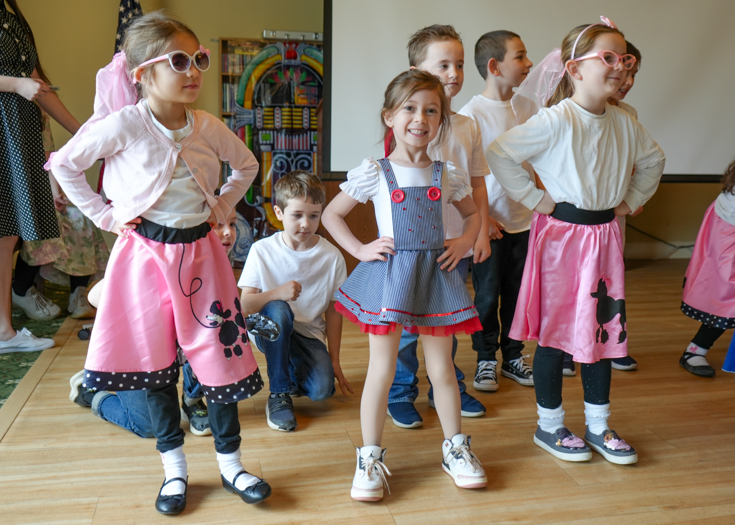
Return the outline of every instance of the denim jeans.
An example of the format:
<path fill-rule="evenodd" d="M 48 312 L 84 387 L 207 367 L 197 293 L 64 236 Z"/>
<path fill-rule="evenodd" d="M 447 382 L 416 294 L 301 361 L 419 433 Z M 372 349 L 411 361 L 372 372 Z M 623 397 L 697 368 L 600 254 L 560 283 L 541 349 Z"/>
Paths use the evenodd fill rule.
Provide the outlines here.
<path fill-rule="evenodd" d="M 475 293 L 475 303 L 483 330 L 471 335 L 473 349 L 477 352 L 477 361 L 496 361 L 496 351 L 500 347 L 505 362 L 519 358 L 524 347 L 523 342 L 514 340 L 508 337 L 514 316 L 528 248 L 529 231 L 512 234 L 503 232 L 503 238 L 491 241 L 491 255 L 485 262 L 473 265 L 472 280 Z"/>
<path fill-rule="evenodd" d="M 180 427 L 180 409 L 177 389 L 175 383 L 159 389 L 145 391 L 147 404 L 150 414 L 152 429 L 157 441 L 156 447 L 158 451 L 165 452 L 174 449 L 184 444 L 184 432 Z M 224 454 L 234 452 L 239 448 L 241 443 L 237 403 L 222 404 L 208 403 L 209 422 L 214 440 L 216 452 Z"/>
<path fill-rule="evenodd" d="M 280 335 L 275 342 L 262 337 L 256 337 L 256 343 L 259 350 L 265 354 L 271 393 L 290 393 L 297 392 L 315 401 L 327 399 L 335 393 L 333 366 L 326 345 L 317 339 L 303 336 L 294 331 L 294 315 L 288 303 L 281 301 L 271 301 L 264 306 L 260 313 L 276 322 L 280 328 Z"/>
<path fill-rule="evenodd" d="M 419 333 L 411 334 L 404 329 L 402 332 L 399 347 L 395 377 L 390 389 L 388 403 L 407 402 L 414 403 L 418 395 L 418 380 L 417 376 L 419 365 L 417 354 L 417 349 Z M 466 282 L 469 266 L 469 258 L 464 258 L 459 262 L 454 271 L 459 271 L 463 281 Z M 455 372 L 461 394 L 467 390 L 463 381 L 465 377 L 462 371 L 455 365 Z M 458 343 L 457 339 L 453 336 L 452 355 L 453 362 L 456 354 Z"/>
<path fill-rule="evenodd" d="M 139 436 L 145 438 L 155 437 L 148 408 L 146 392 L 141 390 L 121 391 L 114 394 L 110 392 L 100 392 L 93 398 L 92 407 L 93 413 L 104 420 L 110 422 Z M 183 376 L 183 385 L 184 395 L 191 400 L 197 400 L 203 397 L 202 388 L 195 376 L 188 361 L 182 366 Z"/>

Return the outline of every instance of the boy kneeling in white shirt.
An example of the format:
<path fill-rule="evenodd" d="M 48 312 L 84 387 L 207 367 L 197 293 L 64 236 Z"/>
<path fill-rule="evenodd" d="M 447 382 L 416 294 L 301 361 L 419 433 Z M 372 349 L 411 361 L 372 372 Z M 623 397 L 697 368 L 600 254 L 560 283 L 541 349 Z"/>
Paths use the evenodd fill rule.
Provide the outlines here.
<path fill-rule="evenodd" d="M 274 187 L 275 197 L 274 210 L 285 230 L 252 244 L 238 286 L 242 289 L 241 304 L 244 315 L 259 312 L 277 323 L 282 331 L 276 342 L 263 337 L 255 337 L 257 347 L 266 357 L 270 389 L 266 412 L 268 426 L 274 430 L 293 431 L 297 426 L 291 396 L 304 395 L 315 401 L 327 399 L 335 393 L 334 381 L 336 377 L 343 394 L 353 392 L 341 369 L 339 361 L 342 317 L 334 308 L 334 294 L 346 279 L 345 261 L 339 250 L 316 233 L 326 199 L 324 187 L 316 175 L 300 171 L 294 171 L 280 178 Z"/>

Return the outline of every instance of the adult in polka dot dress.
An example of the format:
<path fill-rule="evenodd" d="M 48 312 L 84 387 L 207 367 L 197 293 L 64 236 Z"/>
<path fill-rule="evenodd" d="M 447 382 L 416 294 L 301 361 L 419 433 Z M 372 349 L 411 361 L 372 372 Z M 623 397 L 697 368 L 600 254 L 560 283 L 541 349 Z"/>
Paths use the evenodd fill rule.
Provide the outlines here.
<path fill-rule="evenodd" d="M 32 32 L 17 5 L 16 0 L 6 0 L 0 7 L 0 126 L 2 130 L 0 137 L 0 353 L 41 350 L 53 346 L 53 339 L 36 339 L 26 329 L 16 332 L 11 326 L 10 299 L 12 255 L 19 238 L 25 240 L 40 240 L 60 237 L 48 176 L 43 167 L 45 160 L 42 138 L 42 123 L 39 105 L 52 117 L 73 133 L 78 129 L 79 125 L 48 86 L 38 59 Z"/>

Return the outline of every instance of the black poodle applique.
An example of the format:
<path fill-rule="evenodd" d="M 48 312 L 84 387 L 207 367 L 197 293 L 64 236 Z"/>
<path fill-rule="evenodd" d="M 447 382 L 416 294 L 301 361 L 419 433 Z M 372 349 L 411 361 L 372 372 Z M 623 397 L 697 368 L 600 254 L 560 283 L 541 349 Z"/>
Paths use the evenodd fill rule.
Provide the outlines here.
<path fill-rule="evenodd" d="M 621 328 L 618 340 L 618 345 L 627 340 L 625 299 L 614 299 L 608 295 L 607 284 L 603 276 L 598 282 L 597 291 L 590 294 L 592 297 L 597 299 L 596 318 L 598 325 L 596 332 L 596 342 L 600 342 L 604 345 L 609 339 L 609 335 L 603 326 L 611 321 L 618 315 Z"/>
<path fill-rule="evenodd" d="M 223 310 L 223 304 L 219 301 L 214 301 L 210 308 L 211 315 L 206 316 L 213 328 L 219 327 L 219 340 L 224 346 L 224 355 L 229 361 L 233 354 L 239 358 L 242 358 L 243 352 L 240 342 L 247 346 L 247 327 L 244 319 L 241 313 L 240 302 L 238 298 L 235 298 L 235 306 L 237 311 L 233 320 L 231 320 L 232 314 L 231 310 Z"/>

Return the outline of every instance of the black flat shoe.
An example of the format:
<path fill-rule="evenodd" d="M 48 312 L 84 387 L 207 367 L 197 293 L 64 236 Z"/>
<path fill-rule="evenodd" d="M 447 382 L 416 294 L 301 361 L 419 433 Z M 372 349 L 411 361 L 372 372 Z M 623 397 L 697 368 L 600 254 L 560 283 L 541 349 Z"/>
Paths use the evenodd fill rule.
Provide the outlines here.
<path fill-rule="evenodd" d="M 223 486 L 227 491 L 237 495 L 247 504 L 255 504 L 261 502 L 266 499 L 271 495 L 271 487 L 263 478 L 254 485 L 248 487 L 242 491 L 238 490 L 235 485 L 237 479 L 240 475 L 248 473 L 243 470 L 237 474 L 233 480 L 233 484 L 229 482 L 221 475 Z"/>
<path fill-rule="evenodd" d="M 680 359 L 680 366 L 689 372 L 695 375 L 702 377 L 711 378 L 715 377 L 715 369 L 709 365 L 704 365 L 694 366 L 688 363 L 690 358 L 698 356 L 697 355 L 689 352 L 684 352 Z"/>
<path fill-rule="evenodd" d="M 185 486 L 185 490 L 184 494 L 170 495 L 162 495 L 159 489 L 159 494 L 156 500 L 155 506 L 157 511 L 166 515 L 176 515 L 181 513 L 186 507 L 186 491 L 188 488 L 188 476 L 187 480 L 177 477 L 164 482 L 161 488 L 161 490 L 169 483 L 175 481 L 179 481 L 183 482 Z"/>

